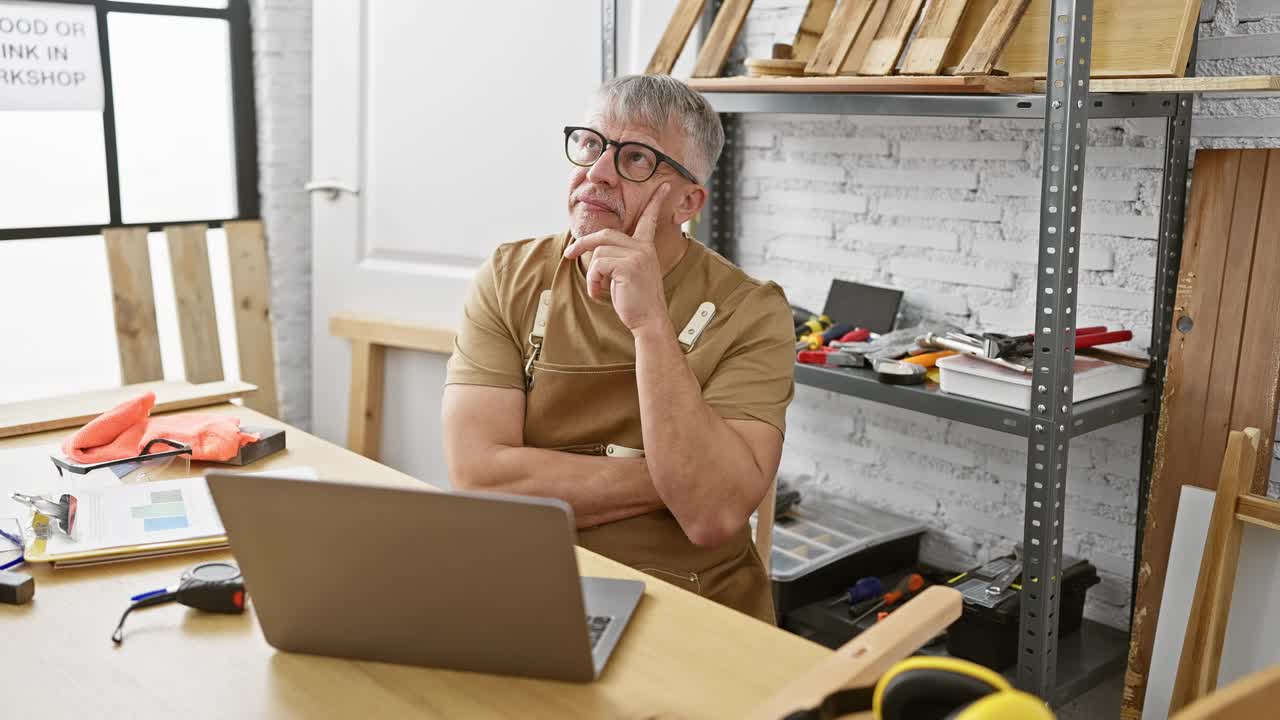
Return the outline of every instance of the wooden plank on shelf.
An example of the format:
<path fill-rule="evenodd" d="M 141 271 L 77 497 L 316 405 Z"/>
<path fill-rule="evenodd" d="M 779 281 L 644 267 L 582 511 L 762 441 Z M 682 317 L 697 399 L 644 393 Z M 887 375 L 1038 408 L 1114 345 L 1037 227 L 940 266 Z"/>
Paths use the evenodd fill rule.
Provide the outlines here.
<path fill-rule="evenodd" d="M 941 72 L 948 75 L 953 75 L 981 30 L 990 14 L 1000 0 L 969 0 L 944 59 Z"/>
<path fill-rule="evenodd" d="M 1031 0 L 999 0 L 986 19 L 979 32 L 968 48 L 956 71 L 960 75 L 986 75 L 991 73 L 996 62 L 1029 4 Z"/>
<path fill-rule="evenodd" d="M 152 414 L 216 405 L 255 391 L 255 386 L 245 382 L 223 381 L 199 384 L 177 381 L 155 381 L 102 390 L 79 393 L 70 396 L 46 398 L 0 405 L 0 439 L 83 425 L 104 412 L 147 391 L 155 392 L 156 402 Z"/>
<path fill-rule="evenodd" d="M 893 76 L 889 77 L 867 76 L 836 76 L 828 77 L 751 78 L 744 77 L 693 79 L 688 82 L 690 87 L 701 92 L 768 92 L 791 93 L 904 93 L 973 94 L 1027 93 L 1032 91 L 1035 82 L 1030 78 L 1011 78 L 991 76 Z"/>
<path fill-rule="evenodd" d="M 364 341 L 388 347 L 447 354 L 453 353 L 455 332 L 451 330 L 348 313 L 340 313 L 330 317 L 330 334 L 356 341 Z"/>
<path fill-rule="evenodd" d="M 941 70 L 944 58 L 957 30 L 968 0 L 932 0 L 926 7 L 915 36 L 908 48 L 901 70 L 904 74 L 917 75 L 936 75 Z"/>
<path fill-rule="evenodd" d="M 208 256 L 206 226 L 201 224 L 170 225 L 164 228 L 168 244 L 186 379 L 194 384 L 224 379 L 220 346 Z"/>
<path fill-rule="evenodd" d="M 113 311 L 122 383 L 129 384 L 162 380 L 164 376 L 162 365 L 146 227 L 107 228 L 103 232 L 112 292 Z"/>
<path fill-rule="evenodd" d="M 805 61 L 811 59 L 819 41 L 826 29 L 836 4 L 836 0 L 809 0 L 793 41 L 791 59 Z"/>
<path fill-rule="evenodd" d="M 703 10 L 706 0 L 680 0 L 645 70 L 645 74 L 670 74 Z"/>
<path fill-rule="evenodd" d="M 1091 75 L 1098 77 L 1180 77 L 1184 75 L 1195 30 L 1200 0 L 1096 0 L 1088 32 L 1091 49 Z M 1047 70 L 1047 47 L 1052 0 L 1033 0 L 995 66 L 997 70 L 1019 76 L 1045 77 Z"/>
<path fill-rule="evenodd" d="M 873 0 L 842 0 L 835 10 L 806 68 L 807 73 L 818 75 L 834 75 L 839 73 L 857 36 L 870 12 L 873 5 Z"/>
<path fill-rule="evenodd" d="M 1220 465 L 1219 478 L 1190 612 L 1187 623 L 1169 708 L 1171 714 L 1213 691 L 1217 683 L 1240 553 L 1242 526 L 1235 516 L 1238 499 L 1247 493 L 1257 464 L 1260 432 L 1255 428 L 1247 428 L 1243 431 L 1231 431 Z"/>
<path fill-rule="evenodd" d="M 696 60 L 692 76 L 698 78 L 712 78 L 720 76 L 732 47 L 741 29 L 753 0 L 724 0 L 714 20 L 707 37 L 704 41 Z"/>
<path fill-rule="evenodd" d="M 898 59 L 923 6 L 925 0 L 890 0 L 885 16 L 868 50 L 858 71 L 860 75 L 881 76 L 892 74 Z"/>
<path fill-rule="evenodd" d="M 840 70 L 840 75 L 857 75 L 860 68 L 882 24 L 891 0 L 874 0 L 872 7 L 856 36 Z"/>
<path fill-rule="evenodd" d="M 1165 93 L 1280 91 L 1280 75 L 1254 75 L 1246 76 L 1159 78 L 1090 78 L 1090 92 Z M 1043 92 L 1045 88 L 1044 80 L 1039 80 L 1036 85 L 1036 92 Z"/>
<path fill-rule="evenodd" d="M 1280 319 L 1273 317 L 1280 295 L 1274 280 L 1280 269 L 1280 203 L 1280 155 L 1274 150 L 1210 150 L 1197 153 L 1174 311 L 1171 340 L 1148 499 L 1121 716 L 1129 720 L 1141 717 L 1170 556 L 1173 526 L 1182 485 L 1195 485 L 1214 490 L 1218 473 L 1206 473 L 1203 457 L 1224 452 L 1228 427 L 1264 427 L 1264 440 L 1272 438 L 1280 389 Z M 1255 487 L 1266 487 L 1261 469 L 1254 476 Z"/>
<path fill-rule="evenodd" d="M 263 225 L 260 219 L 224 222 L 227 243 L 240 376 L 244 380 L 257 386 L 258 390 L 244 399 L 245 405 L 272 417 L 279 417 L 275 344 L 270 297 L 270 271 Z"/>

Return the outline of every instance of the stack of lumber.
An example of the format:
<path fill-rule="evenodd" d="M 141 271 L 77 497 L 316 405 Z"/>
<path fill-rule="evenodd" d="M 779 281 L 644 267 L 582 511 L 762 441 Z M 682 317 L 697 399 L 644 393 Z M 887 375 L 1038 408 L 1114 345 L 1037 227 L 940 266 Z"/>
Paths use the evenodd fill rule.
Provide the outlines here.
<path fill-rule="evenodd" d="M 747 78 L 721 78 L 729 55 L 752 4 L 750 0 L 724 0 L 700 49 L 690 85 L 700 91 L 828 92 L 936 92 L 975 93 L 1044 92 L 1051 21 L 1065 38 L 1071 22 L 1076 22 L 1082 43 L 1089 43 L 1093 92 L 1180 92 L 1280 90 L 1280 78 L 1269 76 L 1238 78 L 1184 78 L 1196 27 L 1201 0 L 1095 0 L 1092 16 L 1051 18 L 1051 0 L 809 0 L 794 37 L 774 46 L 773 57 L 745 59 Z M 668 73 L 705 6 L 705 0 L 681 0 L 646 72 Z"/>

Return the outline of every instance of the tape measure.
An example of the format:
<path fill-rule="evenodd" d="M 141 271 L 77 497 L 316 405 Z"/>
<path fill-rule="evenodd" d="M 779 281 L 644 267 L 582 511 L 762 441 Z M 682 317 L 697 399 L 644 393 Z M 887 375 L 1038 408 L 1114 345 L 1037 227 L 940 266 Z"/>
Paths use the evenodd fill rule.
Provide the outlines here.
<path fill-rule="evenodd" d="M 123 613 L 112 635 L 112 641 L 120 645 L 123 640 L 123 626 L 126 619 L 133 610 L 174 602 L 189 607 L 210 612 L 229 614 L 243 613 L 245 605 L 245 589 L 240 569 L 235 565 L 223 562 L 211 562 L 197 565 L 184 571 L 175 589 L 164 588 L 132 596 L 130 605 Z"/>
<path fill-rule="evenodd" d="M 875 364 L 874 368 L 878 380 L 887 384 L 902 385 L 911 385 L 922 384 L 926 378 L 927 368 L 922 365 L 894 360 L 886 359 L 878 359 Z"/>

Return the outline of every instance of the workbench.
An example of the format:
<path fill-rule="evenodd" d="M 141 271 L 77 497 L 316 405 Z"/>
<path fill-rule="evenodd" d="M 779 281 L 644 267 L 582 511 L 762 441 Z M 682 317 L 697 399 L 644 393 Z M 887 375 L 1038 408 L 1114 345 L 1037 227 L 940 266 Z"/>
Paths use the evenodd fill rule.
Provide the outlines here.
<path fill-rule="evenodd" d="M 183 569 L 199 562 L 233 559 L 227 550 L 66 570 L 31 564 L 22 569 L 36 578 L 35 600 L 24 606 L 0 605 L 0 632 L 5 650 L 0 677 L 6 717 L 30 717 L 333 718 L 543 718 L 738 718 L 831 653 L 824 648 L 580 548 L 577 559 L 582 574 L 645 580 L 646 594 L 600 680 L 584 685 L 284 653 L 267 645 L 250 604 L 245 615 L 212 615 L 173 605 L 144 610 L 130 617 L 124 645 L 113 646 L 110 633 L 132 594 L 174 583 Z M 244 407 L 217 400 L 198 411 L 232 414 L 253 427 L 285 427 L 289 449 L 245 468 L 248 472 L 311 466 L 322 478 L 387 486 L 421 487 L 420 481 Z M 0 449 L 29 448 L 36 453 L 73 431 L 61 429 L 0 439 Z M 342 531 L 316 540 L 315 571 L 325 572 L 325 545 L 343 541 Z M 192 463 L 193 474 L 207 468 L 203 463 Z"/>

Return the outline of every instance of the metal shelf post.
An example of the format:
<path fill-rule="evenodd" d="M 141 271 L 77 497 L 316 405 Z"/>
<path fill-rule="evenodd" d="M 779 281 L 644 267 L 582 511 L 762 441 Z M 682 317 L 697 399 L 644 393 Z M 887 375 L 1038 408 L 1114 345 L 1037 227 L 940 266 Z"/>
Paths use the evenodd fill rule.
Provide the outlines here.
<path fill-rule="evenodd" d="M 1156 454 L 1156 444 L 1168 355 L 1183 240 L 1185 209 L 1188 182 L 1193 96 L 1188 94 L 1174 96 L 1175 114 L 1166 121 L 1165 155 L 1163 167 L 1151 340 L 1149 353 L 1152 358 L 1149 380 L 1153 390 L 1151 412 L 1144 418 L 1135 527 L 1134 566 L 1132 575 L 1130 624 L 1135 605 L 1150 488 Z M 1194 75 L 1197 41 L 1193 40 L 1187 71 L 1188 76 Z"/>
<path fill-rule="evenodd" d="M 1039 255 L 1034 324 L 1036 335 L 1024 517 L 1023 578 L 1017 675 L 1018 686 L 1043 698 L 1052 698 L 1056 679 L 1056 655 L 1067 459 L 1071 434 L 1076 290 L 1085 154 L 1088 138 L 1090 35 L 1093 0 L 1054 0 L 1050 23 L 1040 218 Z"/>

